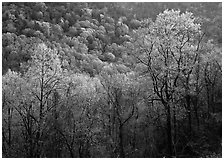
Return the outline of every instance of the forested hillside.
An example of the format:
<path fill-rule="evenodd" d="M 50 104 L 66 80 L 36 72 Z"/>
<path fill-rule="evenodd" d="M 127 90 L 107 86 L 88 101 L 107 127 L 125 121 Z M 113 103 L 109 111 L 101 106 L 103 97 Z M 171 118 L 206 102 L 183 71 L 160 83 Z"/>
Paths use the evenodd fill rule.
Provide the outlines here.
<path fill-rule="evenodd" d="M 28 157 L 32 158 L 49 157 L 59 158 L 72 157 L 88 158 L 93 157 L 121 157 L 139 158 L 150 157 L 222 157 L 222 54 L 222 3 L 198 3 L 133 2 L 67 3 L 63 2 L 9 3 L 3 2 L 2 7 L 2 151 L 3 157 Z"/>

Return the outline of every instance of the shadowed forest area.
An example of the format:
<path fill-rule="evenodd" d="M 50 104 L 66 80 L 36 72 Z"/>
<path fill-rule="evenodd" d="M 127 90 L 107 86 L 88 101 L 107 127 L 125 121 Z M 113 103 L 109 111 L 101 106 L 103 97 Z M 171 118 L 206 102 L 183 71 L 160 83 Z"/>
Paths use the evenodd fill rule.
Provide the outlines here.
<path fill-rule="evenodd" d="M 199 157 L 222 157 L 222 13 L 222 3 L 164 2 L 113 2 L 90 2 L 86 3 L 44 2 L 27 3 L 17 2 L 2 2 L 2 157 L 59 158 L 73 157 L 82 158 L 98 158 L 102 157 L 109 158 L 141 158 L 184 157 L 188 158 Z"/>

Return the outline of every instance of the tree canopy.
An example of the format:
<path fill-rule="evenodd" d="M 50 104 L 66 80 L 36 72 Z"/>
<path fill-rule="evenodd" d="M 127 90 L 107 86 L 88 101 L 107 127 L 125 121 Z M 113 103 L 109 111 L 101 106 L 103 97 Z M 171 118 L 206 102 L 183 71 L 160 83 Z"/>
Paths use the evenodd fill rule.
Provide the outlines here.
<path fill-rule="evenodd" d="M 221 8 L 221 3 L 201 3 L 132 2 L 96 2 L 75 3 L 65 2 L 3 2 L 2 7 L 2 119 L 2 149 L 3 157 L 56 158 L 90 158 L 109 157 L 113 158 L 174 157 L 221 157 L 222 123 L 222 63 Z"/>

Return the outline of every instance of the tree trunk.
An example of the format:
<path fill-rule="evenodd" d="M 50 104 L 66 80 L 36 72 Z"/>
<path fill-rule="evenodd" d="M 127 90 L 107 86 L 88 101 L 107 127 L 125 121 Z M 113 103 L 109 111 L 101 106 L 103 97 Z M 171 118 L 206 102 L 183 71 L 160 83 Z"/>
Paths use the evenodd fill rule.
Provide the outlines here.
<path fill-rule="evenodd" d="M 207 88 L 207 118 L 209 118 L 210 106 L 210 94 L 209 91 L 210 93 L 208 86 Z"/>
<path fill-rule="evenodd" d="M 172 137 L 172 132 L 171 119 L 170 106 L 169 104 L 165 104 L 166 108 L 167 123 L 167 141 L 168 145 L 167 143 L 168 151 L 168 157 L 172 157 L 173 153 Z"/>
<path fill-rule="evenodd" d="M 82 151 L 82 144 L 79 144 L 78 153 L 79 151 L 79 158 L 83 158 Z"/>
<path fill-rule="evenodd" d="M 12 136 L 11 131 L 11 127 L 12 113 L 11 114 L 12 111 L 10 107 L 8 107 L 8 144 L 9 150 L 8 148 L 9 152 L 8 150 L 8 155 L 11 156 L 11 139 L 12 141 L 11 134 Z"/>
<path fill-rule="evenodd" d="M 174 104 L 173 116 L 174 130 L 174 142 L 175 146 L 174 144 L 174 151 L 176 157 L 176 148 L 177 134 L 177 128 L 176 115 L 176 109 Z"/>
<path fill-rule="evenodd" d="M 11 147 L 11 110 L 9 106 L 8 111 L 8 143 L 10 149 Z"/>
<path fill-rule="evenodd" d="M 193 106 L 195 116 L 197 123 L 197 128 L 199 131 L 200 123 L 198 113 L 198 94 L 197 97 L 193 97 L 191 98 Z"/>
<path fill-rule="evenodd" d="M 42 129 L 40 128 L 42 128 L 43 118 L 43 108 L 44 110 L 43 106 L 44 102 L 43 104 L 44 98 L 44 88 L 43 86 L 44 80 L 42 76 L 41 82 L 41 86 L 40 97 L 39 102 L 40 100 L 39 111 L 39 118 L 38 127 L 36 135 L 36 151 L 35 156 L 36 158 L 40 158 L 41 156 L 41 146 L 40 141 Z"/>
<path fill-rule="evenodd" d="M 211 102 L 210 103 L 212 107 L 212 113 L 215 113 L 215 109 L 214 100 L 214 93 L 212 88 L 211 93 L 212 91 L 211 96 Z"/>
<path fill-rule="evenodd" d="M 33 145 L 32 140 L 29 136 L 29 141 L 28 139 L 29 145 L 29 158 L 33 158 L 34 153 L 33 152 Z"/>
<path fill-rule="evenodd" d="M 132 143 L 131 142 L 132 146 L 132 149 L 135 150 L 136 144 L 136 127 L 137 129 L 136 124 L 135 122 L 134 126 L 134 130 L 133 134 Z"/>
<path fill-rule="evenodd" d="M 192 128 L 191 115 L 191 108 L 190 99 L 190 95 L 187 95 L 186 97 L 186 101 L 188 116 L 188 123 L 189 135 L 191 138 Z"/>
<path fill-rule="evenodd" d="M 121 158 L 125 158 L 124 150 L 123 143 L 123 127 L 121 124 L 119 127 L 119 157 Z"/>

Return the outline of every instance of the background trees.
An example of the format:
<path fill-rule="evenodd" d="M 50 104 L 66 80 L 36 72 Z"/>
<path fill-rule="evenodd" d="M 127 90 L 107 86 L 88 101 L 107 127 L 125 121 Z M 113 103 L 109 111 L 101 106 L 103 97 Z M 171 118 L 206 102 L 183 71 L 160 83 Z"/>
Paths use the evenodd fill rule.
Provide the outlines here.
<path fill-rule="evenodd" d="M 221 44 L 220 29 L 221 3 L 63 3 L 3 3 L 3 28 L 2 32 L 3 62 L 2 114 L 3 124 L 2 136 L 4 157 L 165 157 L 216 157 L 221 156 L 221 86 Z"/>

